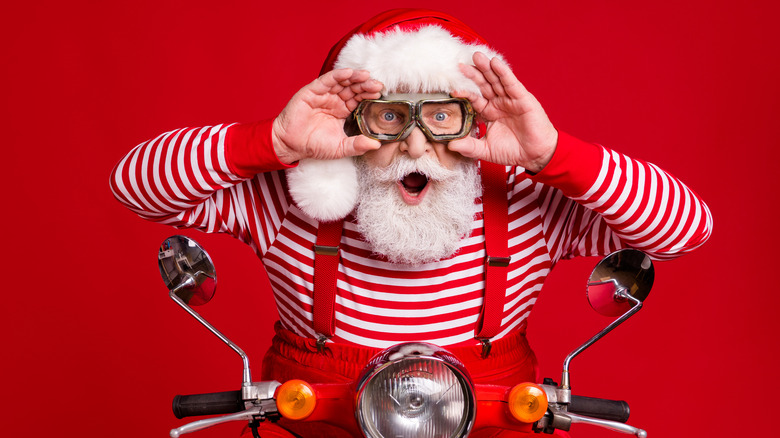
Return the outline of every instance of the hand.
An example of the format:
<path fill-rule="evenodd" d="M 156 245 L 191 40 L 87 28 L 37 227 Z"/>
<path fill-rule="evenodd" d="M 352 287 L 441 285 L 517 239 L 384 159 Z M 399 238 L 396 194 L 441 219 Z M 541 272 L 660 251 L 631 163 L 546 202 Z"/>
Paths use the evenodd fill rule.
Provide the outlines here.
<path fill-rule="evenodd" d="M 357 106 L 361 100 L 379 98 L 382 84 L 370 78 L 366 70 L 338 69 L 325 74 L 304 87 L 295 94 L 274 122 L 272 135 L 275 152 L 282 163 L 290 164 L 304 158 L 334 159 L 358 155 L 380 147 L 380 142 L 361 136 L 347 137 L 343 129 L 344 121 Z"/>
<path fill-rule="evenodd" d="M 476 83 L 482 95 L 472 92 L 456 91 L 451 95 L 469 99 L 477 113 L 487 124 L 486 136 L 481 139 L 470 137 L 449 142 L 449 149 L 468 157 L 506 165 L 518 165 L 537 174 L 551 159 L 557 144 L 558 134 L 540 104 L 533 95 L 529 93 L 515 76 L 507 64 L 498 58 L 489 59 L 482 53 L 476 52 L 473 57 L 474 66 L 460 64 L 462 73 Z"/>

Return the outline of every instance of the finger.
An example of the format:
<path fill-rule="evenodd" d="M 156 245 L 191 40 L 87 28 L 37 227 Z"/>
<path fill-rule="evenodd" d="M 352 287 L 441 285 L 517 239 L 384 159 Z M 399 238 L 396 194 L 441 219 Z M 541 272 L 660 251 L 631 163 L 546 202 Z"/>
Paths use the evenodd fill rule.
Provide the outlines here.
<path fill-rule="evenodd" d="M 350 78 L 350 81 L 354 83 L 364 82 L 370 79 L 370 74 L 368 70 L 354 70 Z"/>
<path fill-rule="evenodd" d="M 365 100 L 372 99 L 379 99 L 382 93 L 376 92 L 368 93 L 370 92 L 365 92 L 355 95 L 353 98 L 346 102 L 347 106 L 351 109 L 349 110 L 352 111 L 357 107 L 360 102 Z"/>
<path fill-rule="evenodd" d="M 361 94 L 366 93 L 374 95 L 379 93 L 383 86 L 381 82 L 371 78 L 369 72 L 366 70 L 355 70 L 350 77 L 339 82 L 339 85 L 344 89 L 338 89 L 337 87 L 333 87 L 331 92 L 339 95 L 345 101 Z"/>
<path fill-rule="evenodd" d="M 364 98 L 359 95 L 357 96 L 353 96 L 353 97 L 349 99 L 344 101 L 344 103 L 349 111 L 350 113 L 356 109 L 359 104 Z"/>
<path fill-rule="evenodd" d="M 316 95 L 334 94 L 341 90 L 340 82 L 348 78 L 352 75 L 352 69 L 340 69 L 328 72 L 319 77 L 302 89 L 307 91 Z"/>
<path fill-rule="evenodd" d="M 365 98 L 378 98 L 383 87 L 382 83 L 373 79 L 368 79 L 368 80 L 355 83 L 350 83 L 348 87 L 338 93 L 344 100 L 363 95 L 369 95 L 373 97 L 362 97 Z"/>
<path fill-rule="evenodd" d="M 375 80 L 370 78 L 370 73 L 366 70 L 354 70 L 350 76 L 342 79 L 338 81 L 338 85 L 346 88 L 350 88 L 356 90 L 365 85 L 362 84 L 367 84 L 372 87 Z"/>
<path fill-rule="evenodd" d="M 339 98 L 340 96 L 350 111 L 353 111 L 361 101 L 368 99 L 377 99 L 381 97 L 381 93 L 380 92 L 383 86 L 381 83 L 372 79 L 363 83 L 353 85 L 339 93 Z"/>
<path fill-rule="evenodd" d="M 328 92 L 332 94 L 337 94 L 341 93 L 343 89 L 348 88 L 353 90 L 356 85 L 359 89 L 360 84 L 368 83 L 371 80 L 369 72 L 365 70 L 339 69 L 327 73 L 321 77 L 325 86 L 329 86 Z M 376 87 L 375 85 L 371 85 L 372 89 Z"/>
<path fill-rule="evenodd" d="M 521 82 L 517 78 L 509 66 L 502 60 L 496 57 L 491 60 L 490 62 L 492 69 L 497 75 L 507 95 L 512 98 L 521 98 L 526 96 L 528 92 Z"/>
<path fill-rule="evenodd" d="M 485 98 L 490 99 L 494 97 L 494 92 L 492 86 L 487 80 L 482 72 L 473 65 L 460 64 L 459 67 L 462 73 L 476 84 L 482 94 Z"/>
<path fill-rule="evenodd" d="M 366 90 L 356 95 L 356 99 L 358 100 L 373 99 L 378 99 L 381 97 L 381 93 L 379 90 L 375 91 L 370 91 Z"/>
<path fill-rule="evenodd" d="M 456 90 L 451 93 L 451 96 L 460 98 L 464 98 L 468 100 L 471 104 L 476 113 L 482 113 L 489 102 L 481 95 L 473 91 L 465 90 Z"/>
<path fill-rule="evenodd" d="M 382 83 L 374 79 L 368 79 L 368 80 L 352 83 L 349 87 L 356 93 L 354 94 L 359 94 L 364 92 L 377 93 L 382 91 L 383 85 Z"/>
<path fill-rule="evenodd" d="M 355 74 L 354 70 L 347 68 L 343 69 L 337 69 L 326 73 L 319 78 L 325 86 L 329 88 L 338 85 L 343 81 L 347 80 Z"/>
<path fill-rule="evenodd" d="M 347 102 L 353 99 L 355 95 L 355 93 L 350 87 L 346 87 L 344 88 L 343 88 L 339 91 L 334 90 L 339 97 L 345 102 Z"/>
<path fill-rule="evenodd" d="M 490 87 L 482 72 L 475 67 L 471 65 L 463 64 L 459 64 L 459 68 L 461 72 L 469 79 L 477 85 L 480 90 L 484 87 Z"/>
<path fill-rule="evenodd" d="M 479 70 L 474 66 L 469 64 L 459 63 L 458 66 L 462 74 L 479 86 L 487 82 L 486 81 L 480 70 Z"/>
<path fill-rule="evenodd" d="M 476 68 L 479 69 L 491 87 L 496 96 L 506 96 L 503 86 L 499 77 L 493 69 L 490 59 L 483 53 L 479 52 L 475 52 L 473 59 Z"/>

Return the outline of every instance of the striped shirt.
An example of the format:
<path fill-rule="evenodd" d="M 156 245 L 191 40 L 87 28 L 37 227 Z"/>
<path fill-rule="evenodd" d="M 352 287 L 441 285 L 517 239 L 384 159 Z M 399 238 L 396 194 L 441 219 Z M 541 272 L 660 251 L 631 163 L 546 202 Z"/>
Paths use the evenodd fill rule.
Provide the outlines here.
<path fill-rule="evenodd" d="M 532 176 L 519 167 L 507 167 L 507 196 L 509 200 L 508 245 L 511 256 L 500 332 L 493 340 L 526 329 L 527 320 L 548 273 L 558 260 L 579 256 L 604 255 L 626 246 L 642 249 L 656 259 L 668 259 L 697 248 L 709 237 L 713 223 L 708 208 L 688 187 L 658 167 L 561 133 L 554 158 L 540 174 Z M 314 245 L 318 224 L 294 205 L 287 190 L 284 173 L 276 159 L 269 141 L 254 141 L 252 153 L 270 167 L 255 175 L 236 163 L 246 161 L 245 140 L 246 124 L 171 130 L 136 147 L 118 163 L 111 177 L 111 187 L 118 200 L 145 219 L 176 226 L 229 234 L 250 245 L 264 263 L 274 294 L 279 316 L 284 327 L 304 337 L 317 338 L 312 327 Z M 468 237 L 462 240 L 460 249 L 452 258 L 412 267 L 392 264 L 373 254 L 350 216 L 345 220 L 338 268 L 334 342 L 381 348 L 405 341 L 424 341 L 443 346 L 476 345 L 474 337 L 483 299 L 485 255 L 481 204 Z M 268 138 L 267 125 L 254 135 Z"/>

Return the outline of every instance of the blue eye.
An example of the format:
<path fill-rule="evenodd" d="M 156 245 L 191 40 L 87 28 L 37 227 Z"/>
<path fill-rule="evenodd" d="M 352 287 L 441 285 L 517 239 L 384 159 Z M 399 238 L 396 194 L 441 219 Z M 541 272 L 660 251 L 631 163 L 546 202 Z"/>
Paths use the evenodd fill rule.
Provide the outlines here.
<path fill-rule="evenodd" d="M 394 113 L 390 112 L 386 112 L 382 114 L 383 121 L 389 121 L 387 122 L 393 121 L 396 119 L 396 115 Z"/>
<path fill-rule="evenodd" d="M 436 121 L 440 121 L 439 122 L 446 120 L 447 116 L 445 113 L 441 112 L 437 113 L 436 113 L 434 117 Z"/>

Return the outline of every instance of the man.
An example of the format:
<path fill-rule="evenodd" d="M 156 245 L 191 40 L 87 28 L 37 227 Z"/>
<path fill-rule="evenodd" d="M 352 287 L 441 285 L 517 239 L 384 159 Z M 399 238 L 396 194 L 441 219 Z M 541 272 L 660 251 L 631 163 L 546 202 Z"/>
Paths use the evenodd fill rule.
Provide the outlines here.
<path fill-rule="evenodd" d="M 404 341 L 426 341 L 448 348 L 466 364 L 474 381 L 508 385 L 536 379 L 536 360 L 524 337 L 527 319 L 547 274 L 559 259 L 604 254 L 625 246 L 640 248 L 659 260 L 673 257 L 699 247 L 709 237 L 712 219 L 705 204 L 686 186 L 657 167 L 579 140 L 555 129 L 537 100 L 524 88 L 501 57 L 465 24 L 446 14 L 422 10 L 395 10 L 380 14 L 351 32 L 331 50 L 320 77 L 296 93 L 277 119 L 257 123 L 185 129 L 166 133 L 135 148 L 115 167 L 111 182 L 115 197 L 144 218 L 168 224 L 230 234 L 253 247 L 268 272 L 280 317 L 272 347 L 263 361 L 262 379 L 302 378 L 314 382 L 353 380 L 369 358 L 382 348 Z"/>

